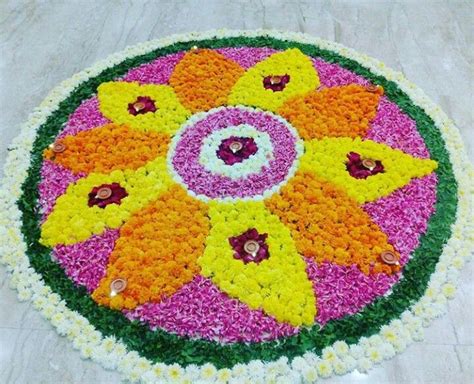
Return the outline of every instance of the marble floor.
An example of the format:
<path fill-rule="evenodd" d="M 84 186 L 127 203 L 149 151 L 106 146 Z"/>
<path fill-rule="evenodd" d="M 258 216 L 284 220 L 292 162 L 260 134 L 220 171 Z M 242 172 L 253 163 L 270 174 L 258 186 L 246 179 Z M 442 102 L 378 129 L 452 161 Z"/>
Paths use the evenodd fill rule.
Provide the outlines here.
<path fill-rule="evenodd" d="M 4 161 L 9 141 L 17 134 L 21 123 L 52 87 L 75 73 L 125 46 L 175 33 L 218 28 L 240 29 L 269 28 L 306 32 L 316 36 L 336 41 L 384 61 L 389 66 L 403 72 L 406 77 L 418 85 L 455 121 L 461 132 L 472 162 L 474 156 L 473 93 L 473 75 L 474 7 L 472 1 L 329 1 L 225 0 L 128 1 L 110 0 L 50 0 L 46 1 L 0 0 L 0 106 L 0 164 Z M 6 279 L 6 273 L 0 268 L 0 382 L 8 384 L 19 383 L 119 383 L 121 378 L 116 373 L 106 371 L 96 364 L 82 360 L 65 339 L 57 336 L 52 327 L 35 312 L 29 304 L 18 302 Z M 413 345 L 403 354 L 378 366 L 367 375 L 357 373 L 325 381 L 332 383 L 474 383 L 473 268 L 472 263 L 463 272 L 456 298 L 449 303 L 449 313 L 436 321 L 427 331 L 425 341 Z"/>

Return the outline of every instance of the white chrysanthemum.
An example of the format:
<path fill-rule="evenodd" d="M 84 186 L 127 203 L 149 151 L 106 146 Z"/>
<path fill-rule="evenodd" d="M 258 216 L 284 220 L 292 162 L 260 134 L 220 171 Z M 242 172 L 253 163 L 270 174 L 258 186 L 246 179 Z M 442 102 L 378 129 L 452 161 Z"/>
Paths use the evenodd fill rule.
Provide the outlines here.
<path fill-rule="evenodd" d="M 124 355 L 120 361 L 119 360 L 118 366 L 119 370 L 123 372 L 128 372 L 132 370 L 136 365 L 139 359 L 138 354 L 135 352 L 128 352 L 125 356 Z"/>
<path fill-rule="evenodd" d="M 398 334 L 394 331 L 393 327 L 387 326 L 383 326 L 381 329 L 380 333 L 383 338 L 384 339 L 391 343 L 395 341 L 399 338 Z"/>
<path fill-rule="evenodd" d="M 332 373 L 332 368 L 330 363 L 326 361 L 320 361 L 316 366 L 319 376 L 326 378 L 330 376 Z"/>
<path fill-rule="evenodd" d="M 369 337 L 369 342 L 371 346 L 378 346 L 382 344 L 383 344 L 383 340 L 380 335 L 376 334 Z"/>
<path fill-rule="evenodd" d="M 89 344 L 84 344 L 86 345 L 81 346 L 80 351 L 81 357 L 85 359 L 90 358 L 93 354 L 94 346 Z"/>
<path fill-rule="evenodd" d="M 300 371 L 304 370 L 307 366 L 308 365 L 306 360 L 302 357 L 298 356 L 294 358 L 291 364 L 292 368 Z"/>
<path fill-rule="evenodd" d="M 224 368 L 225 369 L 221 369 L 218 371 L 216 377 L 217 375 L 216 382 L 219 383 L 227 383 L 231 377 L 232 375 L 232 373 L 230 369 Z"/>
<path fill-rule="evenodd" d="M 140 381 L 142 374 L 140 371 L 133 369 L 128 373 L 128 380 L 132 383 L 137 383 Z"/>
<path fill-rule="evenodd" d="M 154 364 L 151 370 L 153 371 L 154 375 L 158 378 L 163 378 L 165 374 L 167 371 L 167 367 L 165 364 L 161 363 L 158 363 Z"/>
<path fill-rule="evenodd" d="M 342 359 L 337 358 L 332 364 L 334 372 L 338 375 L 342 375 L 346 373 L 347 373 L 348 369 L 346 365 Z"/>
<path fill-rule="evenodd" d="M 201 368 L 201 377 L 204 379 L 208 380 L 215 377 L 217 370 L 213 364 L 207 363 L 208 364 L 204 364 Z"/>
<path fill-rule="evenodd" d="M 396 352 L 399 353 L 405 350 L 407 346 L 407 342 L 403 339 L 401 339 L 394 341 L 393 344 L 392 344 Z"/>
<path fill-rule="evenodd" d="M 452 284 L 448 283 L 442 286 L 442 293 L 448 298 L 453 298 L 455 294 L 456 291 L 456 287 Z"/>
<path fill-rule="evenodd" d="M 114 349 L 117 343 L 117 341 L 115 337 L 113 336 L 107 336 L 109 337 L 105 337 L 102 341 L 102 345 L 105 351 L 110 352 Z"/>
<path fill-rule="evenodd" d="M 146 372 L 141 376 L 141 380 L 142 380 L 144 384 L 160 384 L 162 383 L 156 376 L 152 370 Z"/>
<path fill-rule="evenodd" d="M 41 311 L 47 303 L 46 299 L 43 297 L 38 297 L 34 299 L 33 304 L 34 308 Z"/>
<path fill-rule="evenodd" d="M 49 320 L 56 312 L 56 310 L 55 306 L 49 303 L 43 308 L 42 313 L 45 318 Z"/>
<path fill-rule="evenodd" d="M 30 291 L 25 289 L 22 289 L 18 291 L 18 295 L 17 296 L 19 301 L 22 302 L 29 300 L 30 300 L 31 296 L 32 296 Z"/>
<path fill-rule="evenodd" d="M 303 379 L 305 383 L 313 383 L 317 381 L 318 377 L 318 373 L 316 368 L 312 367 L 308 367 L 303 370 L 302 375 Z"/>
<path fill-rule="evenodd" d="M 337 357 L 335 350 L 331 347 L 327 347 L 322 350 L 322 358 L 326 361 L 330 363 L 332 363 Z"/>
<path fill-rule="evenodd" d="M 184 372 L 181 366 L 180 365 L 175 363 L 167 367 L 166 372 L 166 377 L 171 380 L 177 381 L 183 377 L 184 376 Z"/>
<path fill-rule="evenodd" d="M 338 341 L 333 344 L 333 346 L 334 350 L 339 357 L 345 357 L 349 352 L 349 347 L 347 343 L 343 341 Z"/>
<path fill-rule="evenodd" d="M 455 268 L 460 269 L 464 266 L 464 262 L 463 258 L 459 257 L 457 257 L 452 260 L 452 264 Z"/>
<path fill-rule="evenodd" d="M 117 344 L 117 345 L 114 349 L 113 353 L 119 357 L 125 356 L 127 352 L 127 351 L 124 345 L 120 343 L 121 344 Z"/>
<path fill-rule="evenodd" d="M 195 364 L 191 364 L 187 366 L 186 365 L 185 372 L 186 370 L 186 375 L 192 379 L 196 379 L 200 377 L 201 371 L 200 367 Z"/>
<path fill-rule="evenodd" d="M 151 362 L 144 358 L 139 358 L 136 364 L 135 368 L 141 372 L 143 373 L 151 369 Z"/>
<path fill-rule="evenodd" d="M 81 334 L 81 328 L 75 324 L 74 323 L 70 325 L 67 331 L 66 335 L 68 338 L 68 339 L 72 340 L 77 337 Z"/>
<path fill-rule="evenodd" d="M 92 358 L 99 362 L 104 368 L 109 370 L 116 369 L 117 367 L 118 362 L 119 358 L 114 354 L 112 354 L 108 351 L 102 346 L 98 348 L 94 348 L 92 356 Z"/>
<path fill-rule="evenodd" d="M 383 360 L 383 356 L 380 349 L 380 346 L 376 347 L 369 347 L 366 352 L 366 355 L 372 362 L 377 363 Z"/>

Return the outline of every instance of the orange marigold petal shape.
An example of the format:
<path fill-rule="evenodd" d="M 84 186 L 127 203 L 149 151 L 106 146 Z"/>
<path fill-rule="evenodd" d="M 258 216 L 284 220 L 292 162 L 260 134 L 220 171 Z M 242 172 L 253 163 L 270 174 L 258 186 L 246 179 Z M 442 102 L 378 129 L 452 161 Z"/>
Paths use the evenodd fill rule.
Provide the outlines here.
<path fill-rule="evenodd" d="M 184 106 L 194 112 L 208 110 L 212 108 L 226 104 L 228 95 L 231 89 L 244 72 L 243 68 L 235 62 L 212 50 L 202 49 L 188 52 L 176 66 L 169 81 L 180 101 Z"/>
<path fill-rule="evenodd" d="M 56 153 L 51 149 L 45 150 L 44 157 L 71 170 L 75 174 L 83 172 L 88 173 L 92 172 L 107 173 L 119 169 L 137 169 L 157 157 L 166 155 L 170 138 L 168 134 L 153 132 L 142 132 L 131 129 L 127 126 L 112 123 L 104 126 L 81 132 L 74 136 L 67 136 L 58 141 L 66 147 L 63 152 Z"/>
<path fill-rule="evenodd" d="M 362 272 L 366 274 L 382 272 L 388 274 L 398 271 L 399 266 L 385 264 L 380 257 L 384 251 L 391 251 L 398 257 L 399 255 L 389 243 L 387 237 L 363 210 L 358 205 L 356 201 L 347 196 L 344 191 L 310 173 L 304 172 L 298 172 L 292 180 L 284 187 L 279 195 L 275 195 L 265 202 L 271 212 L 279 216 L 282 222 L 290 229 L 298 250 L 303 256 L 315 259 L 318 263 L 328 261 L 340 265 L 349 266 L 356 264 Z"/>
<path fill-rule="evenodd" d="M 303 139 L 309 139 L 329 137 L 340 137 L 344 136 L 353 138 L 365 135 L 371 121 L 376 115 L 378 103 L 383 90 L 379 88 L 374 92 L 368 91 L 365 87 L 358 85 L 327 88 L 320 91 L 314 91 L 302 96 L 298 96 L 290 99 L 277 111 L 296 128 Z"/>
<path fill-rule="evenodd" d="M 93 299 L 100 304 L 115 309 L 132 309 L 139 305 L 149 301 L 158 302 L 164 298 L 170 296 L 186 283 L 190 282 L 200 269 L 195 260 L 203 254 L 205 241 L 209 231 L 209 220 L 207 216 L 207 205 L 192 198 L 180 187 L 175 185 L 159 198 L 145 208 L 135 213 L 120 230 L 120 236 L 110 257 L 106 275 L 92 295 Z M 125 279 L 127 283 L 125 290 L 115 295 L 111 294 L 111 283 L 117 279 Z"/>

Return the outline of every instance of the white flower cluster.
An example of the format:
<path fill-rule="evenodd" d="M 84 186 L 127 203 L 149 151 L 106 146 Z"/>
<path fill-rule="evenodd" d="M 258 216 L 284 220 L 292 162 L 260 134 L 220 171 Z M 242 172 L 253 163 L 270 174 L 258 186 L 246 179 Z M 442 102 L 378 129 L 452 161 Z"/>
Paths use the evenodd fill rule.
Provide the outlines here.
<path fill-rule="evenodd" d="M 473 215 L 472 208 L 474 171 L 466 156 L 458 131 L 444 113 L 419 89 L 400 74 L 385 67 L 383 63 L 335 43 L 318 39 L 302 34 L 260 30 L 252 31 L 217 31 L 179 35 L 137 45 L 111 56 L 59 85 L 31 115 L 18 137 L 12 142 L 5 167 L 5 174 L 0 191 L 0 259 L 9 273 L 11 286 L 17 289 L 19 300 L 31 300 L 35 308 L 56 327 L 58 333 L 69 338 L 84 358 L 90 358 L 103 365 L 107 369 L 118 369 L 130 382 L 159 383 L 170 382 L 187 383 L 311 383 L 334 374 L 340 375 L 355 369 L 365 372 L 375 364 L 404 350 L 410 342 L 423 339 L 423 327 L 446 310 L 446 300 L 454 296 L 455 282 L 465 261 L 469 261 L 474 240 Z M 178 365 L 153 364 L 133 351 L 128 351 L 122 342 L 111 337 L 104 337 L 81 315 L 68 309 L 64 301 L 47 286 L 30 266 L 25 252 L 26 248 L 20 229 L 21 214 L 16 204 L 30 163 L 30 153 L 37 129 L 58 106 L 81 83 L 128 58 L 143 54 L 155 49 L 179 42 L 239 36 L 270 36 L 278 39 L 311 44 L 333 51 L 358 62 L 373 72 L 397 83 L 404 92 L 433 119 L 440 130 L 449 152 L 459 190 L 456 222 L 452 227 L 452 237 L 445 245 L 442 255 L 423 298 L 409 311 L 404 312 L 400 318 L 383 327 L 378 335 L 362 339 L 355 345 L 349 346 L 341 340 L 323 350 L 321 356 L 309 352 L 291 362 L 283 357 L 274 362 L 265 363 L 253 361 L 245 365 L 237 364 L 231 369 L 217 369 L 209 363 L 199 367 L 193 365 L 183 368 Z"/>

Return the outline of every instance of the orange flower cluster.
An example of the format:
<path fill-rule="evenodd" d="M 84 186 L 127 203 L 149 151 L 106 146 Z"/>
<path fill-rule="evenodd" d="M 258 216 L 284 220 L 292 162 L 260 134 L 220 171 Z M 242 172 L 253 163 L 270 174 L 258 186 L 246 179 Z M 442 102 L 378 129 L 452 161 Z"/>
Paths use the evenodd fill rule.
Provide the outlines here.
<path fill-rule="evenodd" d="M 227 103 L 227 98 L 231 89 L 237 81 L 244 73 L 244 69 L 235 62 L 212 50 L 200 49 L 188 52 L 176 66 L 169 81 L 182 104 L 187 108 L 194 112 L 207 110 Z"/>
<path fill-rule="evenodd" d="M 290 99 L 278 110 L 279 114 L 285 118 L 296 128 L 303 139 L 309 139 L 329 137 L 349 137 L 353 138 L 365 135 L 371 120 L 375 117 L 380 97 L 383 92 L 382 87 L 371 90 L 359 85 L 347 85 L 349 86 L 334 87 L 312 92 L 303 97 L 298 96 Z"/>
<path fill-rule="evenodd" d="M 385 251 L 396 252 L 388 242 L 387 237 L 363 210 L 358 205 L 356 201 L 348 197 L 345 192 L 332 184 L 321 179 L 310 173 L 298 172 L 292 180 L 284 187 L 279 195 L 275 195 L 265 202 L 270 211 L 279 216 L 283 223 L 290 229 L 299 252 L 306 257 L 314 258 L 318 263 L 327 261 L 342 265 L 350 266 L 355 263 L 365 274 L 382 272 L 390 274 L 398 270 L 398 266 L 393 266 L 383 263 L 379 256 Z"/>
<path fill-rule="evenodd" d="M 209 220 L 207 216 L 207 205 L 191 197 L 180 187 L 175 185 L 154 202 L 142 210 L 135 213 L 121 229 L 120 236 L 110 257 L 106 275 L 101 281 L 98 288 L 94 291 L 92 297 L 98 303 L 116 309 L 126 308 L 130 309 L 149 301 L 157 302 L 173 294 L 186 283 L 190 282 L 200 269 L 195 260 L 204 253 L 205 240 L 209 232 Z M 110 285 L 116 279 L 125 279 L 127 283 L 126 289 L 115 296 L 111 295 Z"/>
<path fill-rule="evenodd" d="M 44 157 L 49 159 L 69 169 L 74 173 L 86 172 L 108 173 L 114 170 L 137 169 L 157 157 L 165 155 L 170 141 L 169 135 L 153 132 L 139 132 L 126 126 L 111 123 L 104 126 L 81 132 L 74 136 L 67 136 L 59 141 L 66 149 L 62 152 L 57 153 L 50 149 L 45 150 Z"/>

